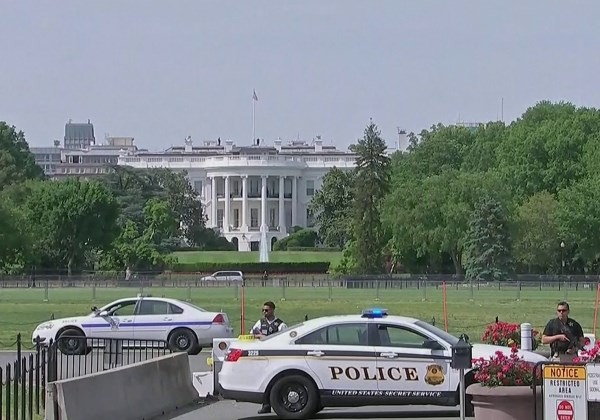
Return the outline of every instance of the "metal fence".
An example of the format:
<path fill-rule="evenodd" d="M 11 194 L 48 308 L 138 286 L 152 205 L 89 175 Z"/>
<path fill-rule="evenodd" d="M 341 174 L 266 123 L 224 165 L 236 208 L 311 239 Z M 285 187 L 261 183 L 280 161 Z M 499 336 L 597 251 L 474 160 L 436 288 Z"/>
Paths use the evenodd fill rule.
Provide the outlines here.
<path fill-rule="evenodd" d="M 103 338 L 84 338 L 77 336 L 63 336 L 56 340 L 44 345 L 39 342 L 35 345 L 33 353 L 23 355 L 23 345 L 20 333 L 17 337 L 17 356 L 14 362 L 7 363 L 4 367 L 0 366 L 0 420 L 32 420 L 43 419 L 47 383 L 104 371 L 118 367 L 159 357 L 172 352 L 164 340 L 146 340 Z"/>
<path fill-rule="evenodd" d="M 163 356 L 172 352 L 165 340 L 151 340 L 104 338 L 83 338 L 79 336 L 67 336 L 63 335 L 49 345 L 48 368 L 48 380 L 52 381 L 66 379 L 104 371 L 118 367 L 144 361 Z"/>

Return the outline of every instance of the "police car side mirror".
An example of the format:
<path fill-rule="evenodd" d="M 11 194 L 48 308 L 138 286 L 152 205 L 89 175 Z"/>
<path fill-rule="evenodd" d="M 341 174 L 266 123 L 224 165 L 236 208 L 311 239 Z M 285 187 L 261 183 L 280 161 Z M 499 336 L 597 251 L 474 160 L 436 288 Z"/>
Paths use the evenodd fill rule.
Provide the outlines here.
<path fill-rule="evenodd" d="M 423 343 L 423 347 L 428 349 L 435 350 L 445 350 L 445 348 L 437 341 L 433 339 L 426 339 Z"/>
<path fill-rule="evenodd" d="M 97 316 L 102 317 L 106 317 L 108 316 L 108 312 L 105 310 L 102 311 L 97 314 Z"/>

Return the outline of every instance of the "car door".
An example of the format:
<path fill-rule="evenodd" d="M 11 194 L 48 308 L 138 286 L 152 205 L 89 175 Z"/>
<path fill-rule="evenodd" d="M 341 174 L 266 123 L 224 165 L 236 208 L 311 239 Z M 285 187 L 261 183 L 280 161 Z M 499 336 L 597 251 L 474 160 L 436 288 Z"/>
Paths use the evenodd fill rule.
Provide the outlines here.
<path fill-rule="evenodd" d="M 170 309 L 170 303 L 163 301 L 154 299 L 144 298 L 140 303 L 135 318 L 135 334 L 134 336 L 136 340 L 166 340 L 169 332 L 175 326 L 181 322 L 182 312 L 176 313 Z"/>
<path fill-rule="evenodd" d="M 89 323 L 84 324 L 83 327 L 88 337 L 110 338 L 121 339 L 129 339 L 133 338 L 134 330 L 134 316 L 138 299 L 119 300 L 105 308 L 95 317 L 91 319 Z M 100 316 L 102 312 L 106 312 L 106 316 Z"/>
<path fill-rule="evenodd" d="M 411 404 L 425 403 L 437 398 L 441 399 L 453 396 L 452 388 L 454 382 L 451 377 L 450 359 L 450 349 L 425 333 L 409 326 L 381 322 L 376 324 L 375 345 L 377 353 L 378 388 L 386 396 L 399 399 L 403 403 Z"/>
<path fill-rule="evenodd" d="M 319 328 L 296 341 L 304 354 L 308 367 L 319 379 L 324 387 L 321 391 L 322 395 L 340 397 L 358 395 L 362 391 L 377 391 L 376 367 L 377 363 L 375 348 L 368 343 L 368 322 L 348 322 L 333 324 Z"/>

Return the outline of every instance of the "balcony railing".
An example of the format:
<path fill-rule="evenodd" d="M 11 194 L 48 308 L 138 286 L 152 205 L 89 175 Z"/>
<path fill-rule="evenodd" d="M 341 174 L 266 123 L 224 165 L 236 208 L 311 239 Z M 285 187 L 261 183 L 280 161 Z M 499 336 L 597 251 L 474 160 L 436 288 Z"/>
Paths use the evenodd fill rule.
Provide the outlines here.
<path fill-rule="evenodd" d="M 118 165 L 123 165 L 135 167 L 205 168 L 208 169 L 213 168 L 254 166 L 282 166 L 295 168 L 312 167 L 354 167 L 356 157 L 352 155 L 348 156 L 343 155 L 339 156 L 274 156 L 254 155 L 238 156 L 234 155 L 220 156 L 149 156 L 139 155 L 137 156 L 120 156 L 118 160 Z"/>

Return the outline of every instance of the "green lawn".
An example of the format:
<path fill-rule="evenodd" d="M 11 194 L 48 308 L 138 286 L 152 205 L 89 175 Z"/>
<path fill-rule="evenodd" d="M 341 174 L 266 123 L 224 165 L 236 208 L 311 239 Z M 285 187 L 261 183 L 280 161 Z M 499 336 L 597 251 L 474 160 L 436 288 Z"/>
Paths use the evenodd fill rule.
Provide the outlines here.
<path fill-rule="evenodd" d="M 179 263 L 202 263 L 206 262 L 215 263 L 248 263 L 259 262 L 259 252 L 214 251 L 182 251 L 171 254 L 179 259 Z M 269 261 L 281 263 L 290 262 L 332 262 L 337 263 L 341 258 L 341 252 L 297 251 L 274 251 L 269 253 Z"/>
<path fill-rule="evenodd" d="M 422 319 L 444 328 L 442 289 L 433 287 L 417 289 L 350 289 L 335 287 L 245 287 L 245 326 L 246 330 L 260 315 L 260 307 L 265 300 L 273 300 L 277 305 L 277 314 L 289 324 L 302 321 L 306 315 L 311 318 L 325 315 L 359 313 L 364 307 L 386 307 L 392 314 L 405 315 Z M 500 320 L 520 323 L 529 321 L 536 328 L 541 329 L 549 319 L 555 316 L 555 306 L 558 301 L 567 298 L 572 308 L 571 315 L 582 324 L 584 331 L 591 332 L 593 323 L 595 288 L 575 290 L 542 289 L 534 288 L 520 291 L 515 287 L 470 289 L 462 287 L 449 287 L 447 292 L 448 328 L 451 333 L 467 332 L 473 341 L 478 341 L 486 325 L 494 321 L 497 315 Z M 49 319 L 52 313 L 57 318 L 89 313 L 92 305 L 100 306 L 120 297 L 135 296 L 140 290 L 136 288 L 97 288 L 94 301 L 92 288 L 49 288 L 48 293 L 48 302 L 44 302 L 44 289 L 0 289 L 0 348 L 13 348 L 17 332 L 22 333 L 25 344 L 30 345 L 32 332 L 37 324 Z M 200 288 L 172 287 L 168 288 L 145 288 L 144 291 L 153 295 L 177 298 L 184 300 L 190 297 L 193 303 L 210 310 L 226 311 L 239 333 L 241 315 L 240 290 L 236 287 L 208 287 Z"/>
<path fill-rule="evenodd" d="M 26 408 L 24 417 L 21 408 L 22 395 L 21 392 L 21 387 L 19 386 L 18 404 L 17 405 L 19 418 L 25 418 L 29 419 L 29 394 L 26 394 Z M 36 415 L 35 402 L 35 393 L 33 396 L 33 420 L 44 420 L 44 408 L 41 401 L 41 395 L 40 398 L 40 405 L 39 409 L 40 413 Z M 4 419 L 6 414 L 7 405 L 6 390 L 6 386 L 2 385 L 1 389 L 2 393 L 2 410 L 0 413 L 0 418 Z M 12 420 L 14 414 L 15 402 L 14 398 L 13 389 L 11 385 L 10 410 L 10 417 Z"/>

